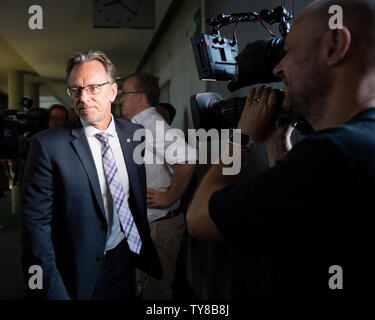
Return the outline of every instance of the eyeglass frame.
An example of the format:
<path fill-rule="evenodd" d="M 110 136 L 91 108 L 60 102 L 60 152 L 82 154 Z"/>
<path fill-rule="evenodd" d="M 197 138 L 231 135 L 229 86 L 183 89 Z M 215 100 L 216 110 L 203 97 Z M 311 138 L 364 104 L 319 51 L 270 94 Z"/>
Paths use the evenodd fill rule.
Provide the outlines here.
<path fill-rule="evenodd" d="M 93 84 L 83 87 L 68 87 L 66 88 L 67 94 L 71 97 L 79 97 L 81 94 L 83 89 L 88 95 L 92 95 L 99 94 L 101 91 L 102 86 L 112 83 L 109 81 L 106 82 L 101 84 Z M 99 92 L 95 93 L 89 93 L 86 89 L 94 86 L 99 86 L 100 89 Z M 76 89 L 80 89 L 79 90 L 77 93 L 77 94 L 73 92 L 70 94 L 69 90 L 74 89 L 72 88 Z"/>
<path fill-rule="evenodd" d="M 129 94 L 140 93 L 144 93 L 141 91 L 121 91 L 123 92 L 119 93 L 119 95 L 118 95 L 120 99 Z"/>

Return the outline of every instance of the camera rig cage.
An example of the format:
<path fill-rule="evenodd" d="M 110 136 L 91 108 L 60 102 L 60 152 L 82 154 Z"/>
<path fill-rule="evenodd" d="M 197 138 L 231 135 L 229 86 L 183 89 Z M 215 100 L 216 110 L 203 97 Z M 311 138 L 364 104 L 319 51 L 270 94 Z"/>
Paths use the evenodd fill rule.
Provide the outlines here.
<path fill-rule="evenodd" d="M 236 58 L 239 53 L 236 32 L 236 27 L 239 22 L 259 22 L 273 37 L 277 36 L 263 23 L 265 22 L 271 25 L 275 23 L 279 23 L 279 32 L 284 39 L 290 29 L 290 24 L 288 21 L 292 19 L 292 16 L 286 8 L 279 6 L 272 10 L 264 9 L 259 12 L 251 12 L 227 14 L 220 14 L 215 18 L 209 17 L 206 22 L 213 28 L 211 34 L 200 34 L 191 38 L 194 55 L 200 81 L 201 80 L 236 80 L 238 73 L 237 61 Z M 235 24 L 233 30 L 233 39 L 228 39 L 220 35 L 220 28 L 229 24 Z"/>

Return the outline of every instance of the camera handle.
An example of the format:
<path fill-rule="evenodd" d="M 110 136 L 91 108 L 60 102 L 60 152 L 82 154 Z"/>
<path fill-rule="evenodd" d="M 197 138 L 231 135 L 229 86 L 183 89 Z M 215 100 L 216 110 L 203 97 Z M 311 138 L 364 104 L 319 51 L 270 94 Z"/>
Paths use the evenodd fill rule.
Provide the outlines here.
<path fill-rule="evenodd" d="M 220 28 L 229 24 L 243 22 L 256 22 L 258 21 L 262 23 L 262 21 L 266 22 L 271 25 L 277 22 L 280 23 L 279 29 L 282 36 L 285 37 L 290 29 L 290 25 L 287 21 L 292 19 L 293 17 L 286 8 L 279 6 L 272 10 L 264 9 L 258 13 L 254 11 L 252 12 L 239 13 L 227 14 L 220 14 L 215 18 L 210 16 L 207 20 L 207 22 L 213 29 L 211 33 L 213 35 L 220 35 Z"/>

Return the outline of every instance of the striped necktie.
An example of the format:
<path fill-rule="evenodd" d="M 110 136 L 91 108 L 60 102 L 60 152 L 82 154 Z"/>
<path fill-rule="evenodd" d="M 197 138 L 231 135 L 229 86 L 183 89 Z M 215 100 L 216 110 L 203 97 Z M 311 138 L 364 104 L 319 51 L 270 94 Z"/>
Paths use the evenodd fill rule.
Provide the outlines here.
<path fill-rule="evenodd" d="M 94 135 L 101 141 L 101 151 L 103 162 L 103 167 L 113 200 L 113 202 L 117 212 L 130 249 L 132 251 L 139 254 L 142 244 L 140 236 L 129 207 L 125 197 L 124 189 L 120 179 L 115 159 L 111 148 L 108 141 L 108 133 L 102 132 Z"/>

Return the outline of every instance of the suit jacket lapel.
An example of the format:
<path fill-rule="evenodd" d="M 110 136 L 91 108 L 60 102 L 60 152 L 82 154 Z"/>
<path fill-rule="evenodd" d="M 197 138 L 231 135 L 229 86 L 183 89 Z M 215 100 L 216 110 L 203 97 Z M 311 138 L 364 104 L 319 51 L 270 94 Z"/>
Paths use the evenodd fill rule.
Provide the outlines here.
<path fill-rule="evenodd" d="M 133 141 L 134 130 L 129 129 L 129 127 L 125 125 L 121 122 L 115 119 L 116 129 L 124 157 L 129 180 L 131 194 L 134 198 L 140 211 L 141 216 L 138 217 L 133 215 L 136 222 L 143 223 L 147 223 L 147 216 L 143 216 L 142 212 L 147 210 L 145 206 L 146 196 L 146 182 L 144 170 L 144 167 L 139 165 L 134 162 L 133 156 L 134 150 L 139 143 L 138 141 Z M 143 220 L 142 222 L 138 221 L 139 217 Z M 144 194 L 140 193 L 144 191 Z"/>
<path fill-rule="evenodd" d="M 71 135 L 76 138 L 71 142 L 85 170 L 92 188 L 95 198 L 101 210 L 101 212 L 104 218 L 106 217 L 101 193 L 99 181 L 95 164 L 84 130 L 78 118 L 74 123 L 76 125 L 72 128 Z"/>
<path fill-rule="evenodd" d="M 129 127 L 126 123 L 118 121 L 115 118 L 116 129 L 124 157 L 129 179 L 131 195 L 133 195 L 137 203 L 138 211 L 136 215 L 132 210 L 134 220 L 136 224 L 142 240 L 142 246 L 141 253 L 135 256 L 137 267 L 146 272 L 152 275 L 157 279 L 161 280 L 163 273 L 159 257 L 150 236 L 150 232 L 147 218 L 146 195 L 146 178 L 144 165 L 139 165 L 134 162 L 133 157 L 134 149 L 139 145 L 139 141 L 133 141 L 134 130 L 129 128 Z"/>
<path fill-rule="evenodd" d="M 133 156 L 133 151 L 137 144 L 133 140 L 133 134 L 134 132 L 128 129 L 127 126 L 122 125 L 119 121 L 115 120 L 116 125 L 116 129 L 125 161 L 127 171 L 129 179 L 129 182 L 133 190 L 139 190 L 138 182 L 139 178 L 137 171 L 138 166 L 134 163 Z"/>

